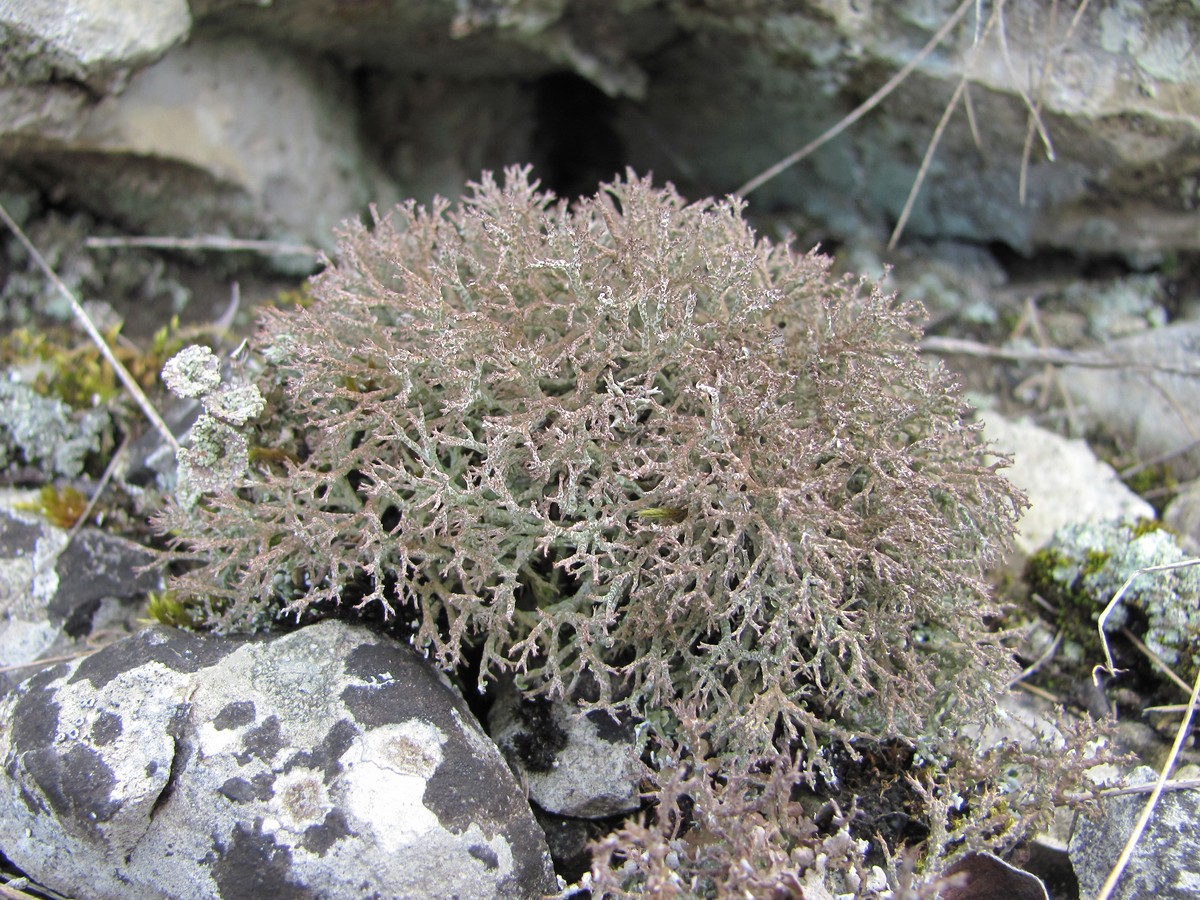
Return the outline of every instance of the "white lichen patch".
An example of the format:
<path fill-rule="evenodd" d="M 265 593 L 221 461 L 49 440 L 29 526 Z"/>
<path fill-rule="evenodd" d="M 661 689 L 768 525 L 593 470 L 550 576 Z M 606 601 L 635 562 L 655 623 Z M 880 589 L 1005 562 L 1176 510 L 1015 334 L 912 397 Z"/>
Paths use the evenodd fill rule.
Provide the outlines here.
<path fill-rule="evenodd" d="M 425 720 L 410 719 L 401 723 L 379 727 L 359 737 L 342 756 L 344 794 L 343 809 L 361 822 L 373 822 L 376 829 L 376 838 L 389 850 L 397 850 L 424 834 L 441 827 L 437 816 L 423 804 L 427 782 L 443 760 L 442 747 L 447 739 L 440 729 Z"/>

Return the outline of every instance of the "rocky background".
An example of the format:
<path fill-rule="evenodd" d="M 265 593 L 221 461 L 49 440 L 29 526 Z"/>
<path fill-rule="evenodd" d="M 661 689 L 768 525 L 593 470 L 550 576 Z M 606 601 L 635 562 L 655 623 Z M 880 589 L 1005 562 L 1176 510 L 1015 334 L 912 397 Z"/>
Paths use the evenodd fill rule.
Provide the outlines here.
<path fill-rule="evenodd" d="M 545 187 L 572 198 L 627 167 L 673 182 L 687 197 L 730 194 L 867 105 L 865 116 L 747 195 L 749 216 L 766 235 L 821 245 L 849 269 L 877 274 L 930 309 L 930 347 L 959 369 L 988 413 L 989 435 L 1018 458 L 1013 474 L 1035 501 L 1022 529 L 1021 552 L 1032 553 L 1064 522 L 1165 513 L 1186 550 L 1200 532 L 1200 498 L 1187 485 L 1200 471 L 1196 362 L 1200 345 L 1200 5 L 1160 0 L 1013 0 L 1005 4 L 939 0 L 213 0 L 28 0 L 0 4 L 0 201 L 102 324 L 143 345 L 175 316 L 189 327 L 231 324 L 246 333 L 253 304 L 297 288 L 331 247 L 338 222 L 404 198 L 456 197 L 481 170 L 530 161 Z M 268 784 L 277 737 L 264 748 L 261 730 L 282 712 L 236 685 L 210 688 L 179 673 L 214 669 L 233 649 L 163 673 L 154 649 L 188 639 L 152 633 L 124 665 L 125 677 L 207 696 L 214 721 L 192 735 L 160 709 L 170 739 L 123 764 L 163 766 L 113 827 L 130 847 L 167 802 L 167 783 L 190 792 L 182 746 L 259 759 L 262 779 L 216 785 L 237 803 L 264 804 L 257 831 L 241 833 L 219 878 L 233 897 L 274 847 L 261 821 L 293 821 L 314 855 L 342 820 L 311 776 L 335 756 L 349 772 L 376 743 L 425 741 L 416 759 L 356 771 L 427 778 L 451 733 L 465 747 L 482 742 L 452 710 L 434 740 L 406 733 L 402 722 L 359 716 L 352 733 L 337 737 L 338 713 L 310 727 L 326 748 Z M 69 650 L 145 594 L 139 546 L 95 530 L 71 541 L 32 514 L 7 512 L 2 527 L 5 668 Z M 0 237 L 0 332 L 70 320 L 61 298 L 6 230 Z M 3 747 L 30 747 L 57 727 L 39 709 L 68 706 L 108 746 L 114 725 L 93 720 L 86 691 L 51 699 L 76 671 L 53 671 L 22 701 L 36 723 L 0 736 Z M 481 839 L 458 848 L 494 878 L 477 895 L 519 897 L 549 878 L 542 849 L 514 863 L 506 843 Z M 108 794 L 54 808 L 70 835 L 49 855 L 48 872 L 89 843 Z M 48 440 L 42 476 L 79 478 L 79 457 L 59 450 L 74 439 L 52 409 L 41 409 L 33 444 Z M 51 781 L 119 772 L 119 762 L 58 761 Z M 28 399 L 6 385 L 0 432 L 19 445 L 12 411 Z M 543 821 L 551 836 L 579 831 L 554 853 L 561 862 L 594 830 Z M 529 846 L 531 826 L 506 807 L 494 816 Z M 172 883 L 156 866 L 161 848 L 146 859 L 141 889 Z M 1143 759 L 1157 766 L 1163 741 L 1142 724 Z M 5 485 L 26 488 L 40 479 L 28 466 L 6 469 Z M 323 635 L 350 659 L 364 636 Z M 345 679 L 356 692 L 370 679 L 346 662 Z M 621 780 L 597 793 L 630 798 L 636 788 Z M 1186 897 L 1149 882 L 1131 890 Z M 277 652 L 267 645 L 235 651 L 249 658 Z M 1140 489 L 1138 499 L 1097 453 Z M 19 668 L 2 674 L 12 684 L 31 673 Z M 96 692 L 118 676 L 89 677 Z"/>
<path fill-rule="evenodd" d="M 317 267 L 313 251 L 330 248 L 336 223 L 403 198 L 455 197 L 482 170 L 531 161 L 545 186 L 571 198 L 627 167 L 673 182 L 687 196 L 726 195 L 835 127 L 880 91 L 892 90 L 851 126 L 748 194 L 749 214 L 766 234 L 837 252 L 848 268 L 874 273 L 895 265 L 897 286 L 926 303 L 936 326 L 953 319 L 976 327 L 1016 321 L 1031 298 L 1047 310 L 1045 342 L 1064 349 L 1106 340 L 1192 316 L 1200 197 L 1200 150 L 1197 145 L 1200 14 L 1194 4 L 1123 0 L 1069 4 L 1040 0 L 995 4 L 850 0 L 415 0 L 408 2 L 109 0 L 30 1 L 0 7 L 0 198 L 59 267 L 68 286 L 115 309 L 129 336 L 151 332 L 177 313 L 194 322 L 218 317 L 236 277 L 248 302 L 270 295 Z M 1162 419 L 1196 438 L 1174 404 L 1152 389 L 1135 404 L 1080 403 L 1075 428 L 1139 412 L 1126 429 L 1149 455 L 1173 451 L 1169 438 L 1146 436 Z M 11 325 L 62 306 L 61 297 L 14 247 L 0 298 L 0 316 Z M 175 240 L 166 254 L 128 245 L 131 237 Z M 1114 396 L 1113 375 L 1079 389 L 1098 399 Z M 894 250 L 882 245 L 903 218 L 903 232 Z M 269 241 L 255 252 L 241 240 Z"/>

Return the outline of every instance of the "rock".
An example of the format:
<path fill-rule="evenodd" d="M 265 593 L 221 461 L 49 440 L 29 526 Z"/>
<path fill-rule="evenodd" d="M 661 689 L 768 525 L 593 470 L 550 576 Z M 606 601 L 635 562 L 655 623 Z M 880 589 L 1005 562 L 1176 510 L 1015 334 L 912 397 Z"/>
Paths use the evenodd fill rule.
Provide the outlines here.
<path fill-rule="evenodd" d="M 1015 544 L 1025 557 L 1037 550 L 1061 527 L 1071 522 L 1096 522 L 1113 519 L 1155 518 L 1154 509 L 1124 485 L 1110 466 L 1098 460 L 1084 441 L 1067 439 L 1025 420 L 1011 422 L 993 411 L 984 415 L 986 437 L 992 446 L 1013 456 L 1013 464 L 1002 473 L 1027 494 L 1030 504 L 1019 522 Z"/>
<path fill-rule="evenodd" d="M 1196 45 L 1196 20 L 1181 6 L 1166 16 L 1151 3 L 1129 0 L 1105 9 L 1092 5 L 1076 22 L 1048 0 L 1023 4 L 1022 12 L 988 28 L 971 13 L 920 63 L 915 58 L 957 5 L 905 1 L 883 4 L 825 3 L 781 12 L 777 6 L 729 1 L 690 5 L 689 35 L 642 64 L 653 73 L 644 103 L 618 112 L 618 130 L 627 137 L 630 165 L 676 183 L 685 195 L 719 194 L 739 187 L 833 127 L 909 62 L 917 63 L 916 71 L 863 120 L 749 196 L 753 210 L 795 210 L 816 235 L 842 237 L 889 233 L 906 201 L 938 121 L 964 78 L 969 83 L 972 123 L 960 106 L 941 136 L 906 230 L 908 236 L 1001 243 L 1024 252 L 1046 247 L 1140 258 L 1200 246 L 1192 202 L 1193 140 L 1197 126 L 1196 81 L 1186 48 Z M 1030 98 L 1035 96 L 1054 151 L 1053 163 L 1037 135 L 1029 157 L 1024 153 Z"/>
<path fill-rule="evenodd" d="M 824 239 L 887 235 L 905 203 L 937 121 L 964 79 L 970 84 L 973 129 L 960 109 L 942 135 L 907 227 L 909 235 L 1031 251 L 1047 247 L 1151 262 L 1200 248 L 1194 221 L 1194 136 L 1198 123 L 1194 69 L 1195 21 L 1182 9 L 1136 0 L 1084 9 L 1076 23 L 1049 0 L 1031 0 L 1018 16 L 976 23 L 974 16 L 1000 7 L 974 6 L 934 53 L 914 59 L 950 14 L 947 7 L 917 0 L 880 4 L 778 4 L 723 0 L 699 3 L 436 0 L 420 3 L 359 2 L 331 8 L 326 0 L 193 0 L 198 38 L 169 52 L 129 83 L 134 97 L 96 99 L 105 70 L 148 64 L 189 31 L 188 6 L 181 0 L 71 1 L 70 29 L 52 2 L 6 5 L 17 52 L 7 53 L 7 85 L 0 86 L 0 153 L 37 186 L 137 230 L 174 234 L 213 231 L 317 241 L 328 224 L 359 210 L 345 200 L 365 192 L 386 207 L 389 189 L 367 160 L 382 161 L 408 194 L 427 198 L 427 186 L 456 195 L 459 176 L 539 156 L 547 146 L 578 147 L 576 161 L 610 139 L 615 149 L 596 167 L 605 179 L 626 165 L 674 182 L 690 198 L 725 194 L 835 125 L 910 61 L 918 67 L 875 112 L 750 197 L 755 212 L 782 212 Z M 1036 101 L 1052 153 L 1038 134 L 1026 153 L 1029 107 Z M 572 83 L 593 88 L 594 102 L 569 89 L 554 103 L 555 86 Z"/>
<path fill-rule="evenodd" d="M 343 60 L 348 66 L 452 76 L 461 81 L 485 81 L 508 77 L 529 80 L 549 72 L 567 70 L 588 81 L 610 96 L 643 97 L 648 77 L 639 62 L 649 51 L 675 36 L 677 29 L 653 0 L 628 0 L 622 3 L 573 3 L 568 0 L 521 0 L 499 4 L 486 0 L 435 0 L 423 3 L 362 3 L 331 13 L 324 0 L 292 0 L 283 8 L 277 4 L 196 0 L 196 14 L 222 27 L 257 34 Z"/>
<path fill-rule="evenodd" d="M 972 853 L 947 868 L 943 877 L 954 880 L 938 894 L 944 900 L 1047 900 L 1047 891 L 1039 878 L 1007 863 L 990 853 Z"/>
<path fill-rule="evenodd" d="M 486 738 L 456 692 L 411 648 L 352 624 L 326 621 L 288 634 L 241 640 L 204 637 L 157 625 L 81 660 L 39 672 L 0 703 L 0 717 L 11 725 L 0 737 L 0 851 L 37 883 L 78 898 L 389 897 L 531 898 L 556 890 L 543 835 L 495 746 Z"/>
<path fill-rule="evenodd" d="M 53 185 L 96 213 L 127 228 L 153 234 L 230 234 L 243 238 L 268 237 L 318 245 L 330 243 L 335 224 L 362 211 L 371 199 L 386 206 L 392 194 L 383 178 L 376 178 L 358 141 L 359 127 L 348 79 L 333 67 L 293 56 L 288 50 L 230 37 L 194 40 L 132 76 L 126 89 L 83 107 L 58 100 L 57 110 L 69 121 L 55 121 L 45 85 L 41 99 L 25 99 L 26 110 L 20 133 L 0 126 L 0 150 L 16 158 L 13 168 L 40 184 Z M 313 257 L 303 254 L 279 261 L 309 269 Z"/>
<path fill-rule="evenodd" d="M 548 812 L 576 818 L 601 818 L 635 810 L 641 803 L 639 784 L 642 773 L 633 727 L 627 723 L 618 723 L 599 710 L 581 714 L 565 701 L 521 700 L 509 689 L 499 695 L 489 714 L 489 731 L 514 769 L 520 772 L 528 787 L 530 798 Z"/>
<path fill-rule="evenodd" d="M 1160 900 L 1191 900 L 1200 894 L 1200 793 L 1193 790 L 1164 791 L 1112 896 L 1113 900 L 1137 900 L 1142 897 Z M 1146 802 L 1147 794 L 1139 793 L 1109 797 L 1104 801 L 1100 818 L 1079 815 L 1068 850 L 1084 897 L 1096 896 L 1116 862 Z M 1157 779 L 1156 771 L 1144 766 L 1134 770 L 1126 780 L 1129 785 L 1149 785 Z M 1176 779 L 1190 777 L 1186 767 L 1176 772 Z"/>
<path fill-rule="evenodd" d="M 187 0 L 27 0 L 0 5 L 0 30 L 6 47 L 0 71 L 4 81 L 31 82 L 68 81 L 84 82 L 94 90 L 106 90 L 118 86 L 129 71 L 153 61 L 189 35 L 192 21 Z"/>
<path fill-rule="evenodd" d="M 1195 602 L 1200 593 L 1200 567 L 1189 559 L 1170 532 L 1153 524 L 1108 521 L 1092 523 L 1071 523 L 1059 529 L 1028 567 L 1029 587 L 1068 614 L 1059 621 L 1078 635 L 1091 639 L 1102 610 L 1108 610 L 1103 625 L 1105 632 L 1116 633 L 1126 626 L 1145 643 L 1148 651 L 1189 685 L 1200 670 L 1200 610 Z M 1109 607 L 1119 593 L 1119 602 Z"/>
<path fill-rule="evenodd" d="M 161 585 L 158 573 L 145 570 L 155 559 L 150 550 L 136 543 L 91 527 L 85 527 L 76 533 L 59 555 L 54 571 L 58 587 L 46 608 L 52 621 L 62 621 L 64 632 L 73 637 L 85 637 L 92 631 L 92 617 L 104 599 L 127 600 L 140 599 Z"/>
<path fill-rule="evenodd" d="M 10 493 L 0 501 L 0 668 L 22 666 L 44 657 L 79 652 L 96 625 L 122 627 L 134 617 L 133 601 L 158 585 L 157 575 L 140 570 L 153 560 L 149 551 L 134 543 L 86 526 L 69 539 L 67 532 L 42 520 L 39 515 L 14 508 L 19 502 L 36 502 L 37 492 Z M 0 693 L 31 673 L 20 669 L 0 673 Z"/>
<path fill-rule="evenodd" d="M 1200 433 L 1200 421 L 1195 412 L 1200 406 L 1200 321 L 1186 321 L 1105 343 L 1103 353 L 1114 365 L 1104 368 L 1065 367 L 1058 373 L 1059 382 L 1078 407 L 1082 422 L 1124 440 L 1138 459 L 1151 460 L 1164 456 L 1175 477 L 1182 480 L 1200 475 L 1200 451 L 1196 446 L 1196 435 Z"/>
<path fill-rule="evenodd" d="M 1163 520 L 1166 525 L 1176 531 L 1182 538 L 1181 542 L 1194 556 L 1200 546 L 1200 480 L 1194 480 L 1183 486 L 1164 511 Z"/>

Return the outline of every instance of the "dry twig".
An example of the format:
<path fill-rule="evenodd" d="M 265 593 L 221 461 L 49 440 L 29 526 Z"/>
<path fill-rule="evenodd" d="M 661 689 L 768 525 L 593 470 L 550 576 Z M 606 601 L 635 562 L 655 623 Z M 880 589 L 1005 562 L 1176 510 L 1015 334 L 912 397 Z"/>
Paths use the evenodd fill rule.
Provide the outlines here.
<path fill-rule="evenodd" d="M 1200 377 L 1200 365 L 1180 365 L 1156 363 L 1147 363 L 1116 359 L 1102 352 L 1077 352 L 1054 348 L 1014 348 L 996 347 L 967 339 L 939 336 L 928 336 L 921 341 L 920 347 L 923 351 L 943 354 L 998 359 L 1016 362 L 1109 369 L 1114 368 L 1123 368 L 1141 372 L 1155 372 L 1194 377 Z"/>
<path fill-rule="evenodd" d="M 137 247 L 161 249 L 194 250 L 228 252 L 252 252 L 268 255 L 303 255 L 318 258 L 321 251 L 308 245 L 264 240 L 236 239 L 216 236 L 178 237 L 164 236 L 158 237 L 144 236 L 140 237 L 90 237 L 85 240 L 85 246 L 90 248 Z"/>
<path fill-rule="evenodd" d="M 1139 817 L 1117 861 L 1097 895 L 1095 900 L 1108 900 L 1115 889 L 1151 817 L 1159 799 L 1166 785 L 1171 771 L 1189 731 L 1191 722 L 1200 694 L 1200 672 L 1198 672 L 1192 690 L 1186 713 L 1181 722 L 1167 759 L 1163 766 Z M 1193 564 L 1200 561 L 1192 560 Z"/>
<path fill-rule="evenodd" d="M 1096 900 L 1108 900 L 1124 872 L 1161 796 L 1190 727 L 1200 694 L 1200 671 L 1192 686 L 1188 704 L 1169 753 L 1143 809 L 1117 861 L 1097 895 Z M 1097 625 L 1107 665 L 1096 670 L 1105 669 L 1112 675 L 1116 672 L 1104 628 L 1108 617 L 1132 584 L 1141 575 L 1200 565 L 1200 559 L 1194 558 L 1173 563 L 1141 568 L 1132 573 L 1114 595 L 1099 617 Z"/>

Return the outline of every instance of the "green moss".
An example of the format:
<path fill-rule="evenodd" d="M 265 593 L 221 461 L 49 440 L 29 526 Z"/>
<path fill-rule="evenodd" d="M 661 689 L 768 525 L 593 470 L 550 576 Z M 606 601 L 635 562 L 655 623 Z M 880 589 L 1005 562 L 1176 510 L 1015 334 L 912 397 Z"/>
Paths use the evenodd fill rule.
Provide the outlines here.
<path fill-rule="evenodd" d="M 146 614 L 150 620 L 166 625 L 191 629 L 197 626 L 197 618 L 202 612 L 202 605 L 193 599 L 181 599 L 175 591 L 168 590 L 159 592 L 151 592 L 147 601 Z"/>
<path fill-rule="evenodd" d="M 0 340 L 0 361 L 11 367 L 30 369 L 36 374 L 30 383 L 39 394 L 57 399 L 76 409 L 86 409 L 105 404 L 120 396 L 124 389 L 116 375 L 93 342 L 80 339 L 76 333 L 65 329 L 41 331 L 17 329 Z M 151 390 L 157 381 L 158 373 L 166 359 L 183 345 L 187 336 L 181 333 L 177 318 L 156 332 L 148 348 L 143 350 L 121 336 L 119 326 L 109 330 L 103 336 L 111 349 L 143 389 Z"/>
<path fill-rule="evenodd" d="M 1103 550 L 1088 549 L 1085 554 L 1081 574 L 1085 577 L 1094 575 L 1102 570 L 1107 565 L 1111 558 L 1111 553 Z"/>
<path fill-rule="evenodd" d="M 1134 538 L 1137 538 L 1160 531 L 1164 531 L 1172 535 L 1175 533 L 1164 524 L 1158 520 L 1150 518 L 1142 517 L 1131 523 L 1130 529 Z"/>
<path fill-rule="evenodd" d="M 304 282 L 298 288 L 279 291 L 274 297 L 266 302 L 270 305 L 279 309 L 292 308 L 307 309 L 313 304 L 313 298 L 308 281 Z"/>
<path fill-rule="evenodd" d="M 38 500 L 31 502 L 15 504 L 17 508 L 38 513 L 59 528 L 68 529 L 74 527 L 86 509 L 89 501 L 87 497 L 71 486 L 57 487 L 53 485 L 47 485 L 40 488 Z"/>

